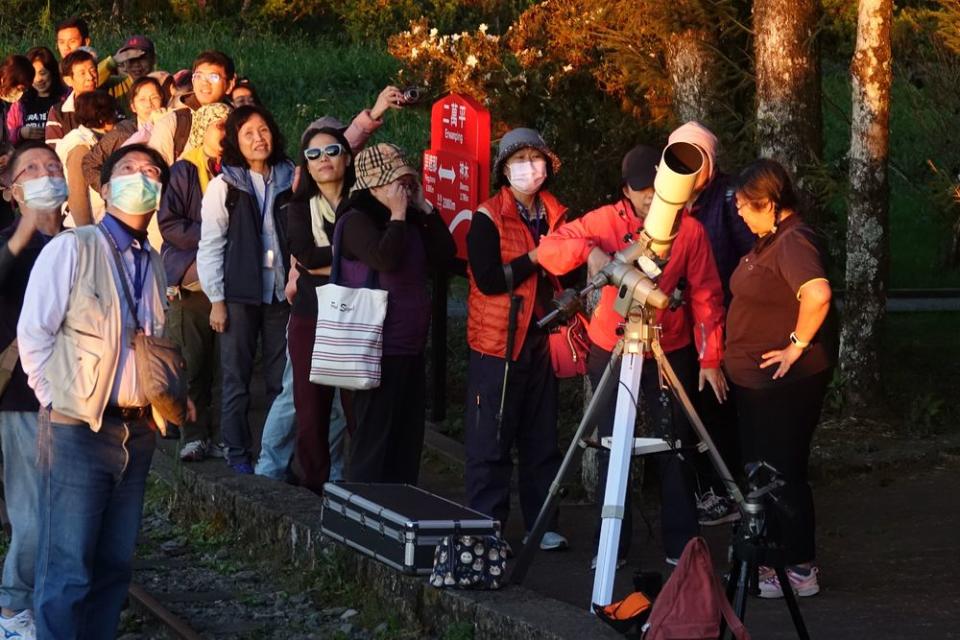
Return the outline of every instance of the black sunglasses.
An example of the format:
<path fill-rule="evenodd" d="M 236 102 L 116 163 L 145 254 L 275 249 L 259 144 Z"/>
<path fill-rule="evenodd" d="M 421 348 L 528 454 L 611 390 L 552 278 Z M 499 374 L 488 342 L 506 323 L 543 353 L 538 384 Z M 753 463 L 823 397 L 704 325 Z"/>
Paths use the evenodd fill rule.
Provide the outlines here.
<path fill-rule="evenodd" d="M 304 150 L 304 155 L 307 160 L 316 160 L 326 156 L 332 158 L 338 157 L 344 150 L 344 146 L 338 143 L 334 143 L 320 147 L 312 147 Z"/>

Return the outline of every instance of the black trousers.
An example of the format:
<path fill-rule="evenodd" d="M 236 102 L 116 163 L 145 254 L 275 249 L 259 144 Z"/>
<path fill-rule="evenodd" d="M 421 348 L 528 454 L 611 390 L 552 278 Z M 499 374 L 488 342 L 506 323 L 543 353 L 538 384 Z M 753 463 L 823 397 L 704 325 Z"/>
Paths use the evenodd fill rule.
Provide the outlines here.
<path fill-rule="evenodd" d="M 350 459 L 345 476 L 349 482 L 365 482 L 417 484 L 425 429 L 425 363 L 423 353 L 418 355 L 382 356 L 381 383 L 376 389 L 353 391 L 353 404 L 356 426 L 351 438 Z"/>
<path fill-rule="evenodd" d="M 660 481 L 661 525 L 665 555 L 671 558 L 679 557 L 688 541 L 699 533 L 694 491 L 696 485 L 694 467 L 691 460 L 692 450 L 680 453 L 666 452 L 649 456 L 656 461 Z M 670 391 L 661 389 L 656 362 L 651 358 L 644 362 L 641 378 L 641 393 L 649 428 L 648 436 L 663 437 L 671 442 L 679 438 L 684 444 L 692 445 L 696 442 L 687 419 Z M 693 347 L 687 347 L 667 354 L 668 360 L 686 389 L 695 388 L 697 377 L 697 358 Z M 618 389 L 612 387 L 596 415 L 595 424 L 600 438 L 612 436 Z M 632 541 L 632 498 L 631 483 L 628 479 L 624 517 L 621 527 L 619 557 L 627 557 Z M 588 374 L 595 390 L 609 361 L 611 353 L 593 345 L 588 356 Z M 599 458 L 597 521 L 597 540 L 600 532 L 600 517 L 609 463 L 609 452 L 601 450 Z M 615 382 L 619 379 L 619 368 L 611 373 Z"/>
<path fill-rule="evenodd" d="M 736 386 L 737 404 L 743 459 L 746 463 L 762 460 L 772 465 L 782 474 L 786 484 L 778 494 L 784 508 L 771 508 L 767 518 L 769 538 L 781 543 L 786 551 L 786 562 L 793 565 L 815 560 L 815 518 L 813 496 L 808 480 L 808 469 L 812 437 L 819 420 L 827 387 L 832 376 L 832 369 L 799 380 L 763 389 L 755 389 Z"/>
<path fill-rule="evenodd" d="M 726 401 L 722 403 L 718 401 L 712 387 L 707 382 L 701 392 L 697 390 L 696 377 L 694 383 L 686 389 L 700 417 L 726 465 L 736 480 L 743 470 L 736 405 L 736 394 L 731 384 Z M 726 496 L 729 492 L 712 463 L 707 453 L 695 454 L 698 485 L 697 490 L 700 495 L 712 489 L 717 496 Z"/>
<path fill-rule="evenodd" d="M 217 347 L 217 335 L 210 326 L 211 303 L 203 292 L 192 292 L 181 288 L 181 297 L 171 301 L 167 314 L 166 335 L 180 345 L 187 365 L 188 393 L 196 408 L 196 420 L 181 426 L 181 437 L 184 443 L 204 439 L 213 440 L 216 444 L 213 421 L 213 391 L 216 383 L 219 355 Z"/>
<path fill-rule="evenodd" d="M 276 302 L 256 305 L 228 303 L 228 329 L 220 335 L 220 347 L 222 378 L 222 397 L 221 434 L 227 449 L 228 463 L 251 463 L 252 451 L 251 431 L 247 414 L 250 396 L 249 390 L 258 339 L 261 343 L 262 365 L 266 390 L 266 413 L 282 389 L 283 372 L 286 364 L 286 327 L 289 315 L 289 304 Z"/>
<path fill-rule="evenodd" d="M 469 356 L 465 428 L 466 455 L 465 477 L 468 506 L 505 524 L 510 513 L 510 485 L 513 468 L 512 448 L 516 443 L 519 460 L 519 498 L 526 531 L 530 531 L 534 524 L 561 462 L 557 433 L 558 389 L 549 354 L 546 333 L 533 329 L 528 332 L 518 359 L 510 364 L 502 421 L 498 430 L 496 417 L 500 406 L 505 359 L 471 351 Z M 556 519 L 548 528 L 556 529 Z"/>

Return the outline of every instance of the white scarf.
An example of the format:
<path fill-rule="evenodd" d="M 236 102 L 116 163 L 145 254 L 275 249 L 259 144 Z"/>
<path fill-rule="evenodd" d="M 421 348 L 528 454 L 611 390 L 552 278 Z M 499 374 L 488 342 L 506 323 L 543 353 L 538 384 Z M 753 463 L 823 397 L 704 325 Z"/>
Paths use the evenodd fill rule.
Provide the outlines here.
<path fill-rule="evenodd" d="M 311 227 L 313 236 L 316 246 L 321 247 L 329 246 L 331 242 L 324 229 L 324 220 L 332 224 L 335 220 L 335 213 L 329 202 L 319 193 L 310 199 Z"/>

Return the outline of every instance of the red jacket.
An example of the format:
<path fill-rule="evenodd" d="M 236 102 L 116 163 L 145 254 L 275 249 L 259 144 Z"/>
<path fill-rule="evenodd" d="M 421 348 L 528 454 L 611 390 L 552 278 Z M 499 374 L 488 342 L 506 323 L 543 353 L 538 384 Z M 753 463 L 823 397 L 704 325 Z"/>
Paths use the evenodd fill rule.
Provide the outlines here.
<path fill-rule="evenodd" d="M 677 310 L 657 311 L 656 322 L 662 326 L 661 344 L 665 352 L 675 351 L 689 345 L 692 337 L 696 342 L 701 368 L 717 368 L 722 360 L 723 326 L 723 294 L 709 242 L 702 225 L 684 212 L 679 233 L 673 244 L 669 260 L 658 282 L 658 287 L 669 295 L 673 292 L 680 278 L 685 277 L 688 283 L 683 295 L 685 304 Z M 629 201 L 623 199 L 617 203 L 600 207 L 565 225 L 543 238 L 538 249 L 538 261 L 544 269 L 559 276 L 586 262 L 592 248 L 597 247 L 611 254 L 631 244 L 644 224 L 634 213 Z M 624 320 L 612 308 L 617 295 L 614 287 L 607 286 L 603 289 L 589 326 L 589 338 L 600 348 L 611 352 L 618 340 L 616 329 Z"/>

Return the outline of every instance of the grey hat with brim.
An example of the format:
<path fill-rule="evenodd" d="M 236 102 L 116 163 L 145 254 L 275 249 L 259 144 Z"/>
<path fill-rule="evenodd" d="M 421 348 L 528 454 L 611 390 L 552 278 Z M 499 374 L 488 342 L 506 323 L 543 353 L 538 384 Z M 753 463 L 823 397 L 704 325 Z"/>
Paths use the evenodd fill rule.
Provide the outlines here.
<path fill-rule="evenodd" d="M 341 133 L 345 132 L 349 127 L 336 117 L 327 115 L 319 118 L 308 125 L 301 136 L 301 144 L 305 144 L 307 135 L 311 130 L 328 129 L 339 130 Z"/>
<path fill-rule="evenodd" d="M 504 135 L 500 142 L 496 159 L 494 163 L 493 176 L 500 176 L 507 160 L 515 153 L 525 148 L 533 148 L 544 154 L 550 161 L 553 175 L 557 174 L 561 165 L 560 159 L 549 147 L 538 131 L 528 128 L 516 128 Z"/>

